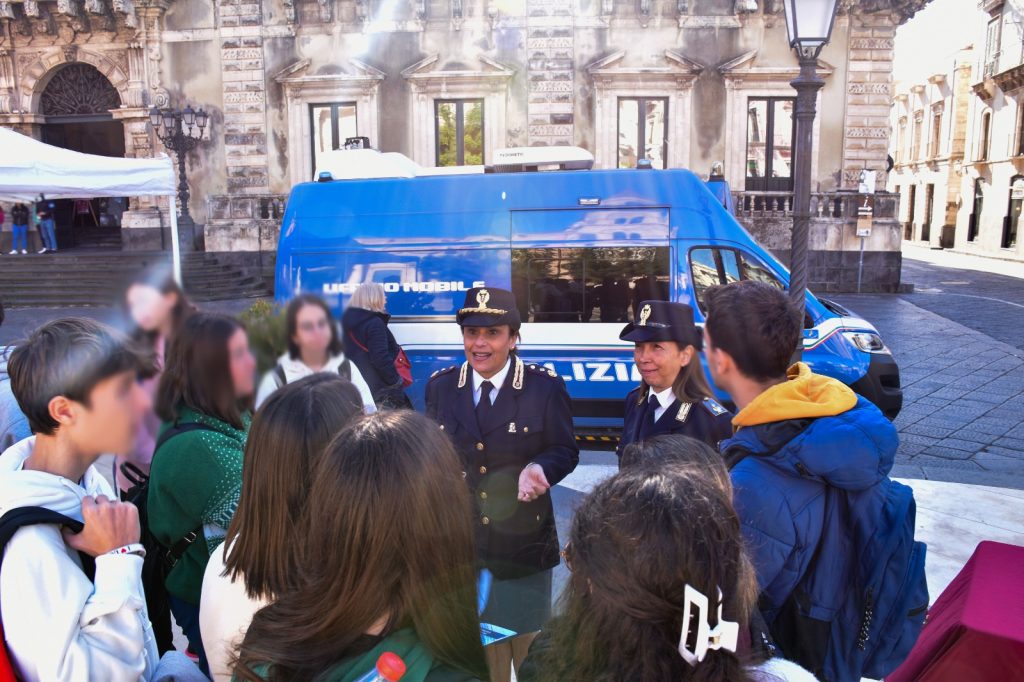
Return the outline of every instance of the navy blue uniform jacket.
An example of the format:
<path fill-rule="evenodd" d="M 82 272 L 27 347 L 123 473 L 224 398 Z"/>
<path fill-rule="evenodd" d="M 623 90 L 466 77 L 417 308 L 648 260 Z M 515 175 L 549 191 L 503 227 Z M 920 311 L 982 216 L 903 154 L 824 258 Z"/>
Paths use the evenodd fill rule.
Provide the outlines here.
<path fill-rule="evenodd" d="M 717 450 L 719 442 L 732 437 L 733 433 L 731 421 L 733 415 L 716 401 L 708 398 L 699 403 L 684 403 L 676 399 L 664 412 L 656 423 L 650 424 L 652 417 L 646 396 L 647 387 L 641 386 L 630 392 L 626 398 L 624 422 L 622 438 L 617 449 L 617 455 L 621 456 L 623 450 L 628 444 L 641 441 L 663 434 L 679 434 L 692 437 L 708 444 Z M 638 404 L 641 389 L 645 392 L 645 399 Z"/>
<path fill-rule="evenodd" d="M 526 365 L 518 358 L 514 358 L 485 425 L 478 424 L 473 398 L 472 370 L 467 363 L 436 372 L 426 386 L 426 412 L 449 436 L 461 458 L 467 482 L 475 500 L 475 529 L 478 558 L 499 580 L 524 577 L 556 566 L 559 562 L 559 546 L 550 491 L 529 503 L 517 501 L 519 475 L 528 464 L 535 463 L 541 466 L 549 484 L 554 486 L 575 469 L 580 455 L 574 434 L 569 396 L 562 378 L 542 367 Z"/>

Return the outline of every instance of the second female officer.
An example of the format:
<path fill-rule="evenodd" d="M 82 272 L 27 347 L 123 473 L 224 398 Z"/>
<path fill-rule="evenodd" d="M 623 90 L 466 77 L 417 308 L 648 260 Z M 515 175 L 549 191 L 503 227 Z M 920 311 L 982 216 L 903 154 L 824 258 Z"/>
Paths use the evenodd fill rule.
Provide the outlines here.
<path fill-rule="evenodd" d="M 620 334 L 620 339 L 634 342 L 634 360 L 642 379 L 641 385 L 629 393 L 626 399 L 623 433 L 617 453 L 620 457 L 626 445 L 666 433 L 686 435 L 705 442 L 717 449 L 719 441 L 732 437 L 731 413 L 715 401 L 701 365 L 699 353 L 702 347 L 702 334 L 693 322 L 693 310 L 686 304 L 654 300 L 640 303 L 636 320 L 626 325 Z"/>
<path fill-rule="evenodd" d="M 552 569 L 559 563 L 559 546 L 549 490 L 577 467 L 579 450 L 573 432 L 570 399 L 562 379 L 545 368 L 525 363 L 516 353 L 521 319 L 512 292 L 497 288 L 471 288 L 455 319 L 462 329 L 466 362 L 435 373 L 426 387 L 426 412 L 450 437 L 462 459 L 466 480 L 476 502 L 476 537 L 479 560 L 495 577 L 482 621 L 513 630 L 520 635 L 487 647 L 488 661 L 494 682 L 508 682 L 513 662 L 517 670 L 534 637 L 551 614 Z"/>

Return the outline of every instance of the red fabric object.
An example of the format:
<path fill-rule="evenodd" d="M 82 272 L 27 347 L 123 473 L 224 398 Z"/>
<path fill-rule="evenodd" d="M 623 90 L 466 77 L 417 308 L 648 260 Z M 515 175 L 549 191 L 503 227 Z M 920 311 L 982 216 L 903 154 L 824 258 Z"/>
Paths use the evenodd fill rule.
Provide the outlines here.
<path fill-rule="evenodd" d="M 17 679 L 15 675 L 13 663 L 10 658 L 5 645 L 0 647 L 0 682 L 16 682 Z M 0 645 L 5 641 L 2 626 L 0 624 Z"/>
<path fill-rule="evenodd" d="M 971 558 L 930 609 L 927 622 L 917 642 L 905 662 L 886 678 L 886 682 L 1001 682 L 1024 679 L 1024 547 L 988 541 L 979 544 Z"/>

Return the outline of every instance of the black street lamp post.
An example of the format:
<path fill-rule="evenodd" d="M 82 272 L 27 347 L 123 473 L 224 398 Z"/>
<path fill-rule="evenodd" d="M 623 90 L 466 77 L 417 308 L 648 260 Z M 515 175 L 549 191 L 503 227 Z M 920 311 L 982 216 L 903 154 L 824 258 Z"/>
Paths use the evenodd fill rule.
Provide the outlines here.
<path fill-rule="evenodd" d="M 186 179 L 186 169 L 185 160 L 187 152 L 197 147 L 201 140 L 210 116 L 202 109 L 195 111 L 189 105 L 184 110 L 151 108 L 149 113 L 150 121 L 154 131 L 167 150 L 175 153 L 177 157 L 179 182 L 178 189 L 178 197 L 181 213 L 178 223 L 190 237 L 186 242 L 190 249 L 195 247 L 194 222 L 189 213 L 189 191 Z"/>
<path fill-rule="evenodd" d="M 824 45 L 828 43 L 836 12 L 838 0 L 785 0 L 785 12 L 790 46 L 797 54 L 800 66 L 799 76 L 790 83 L 797 92 L 794 115 L 796 128 L 792 235 L 791 239 L 790 286 L 790 298 L 799 310 L 804 310 L 808 278 L 808 263 L 812 146 L 817 94 L 825 82 L 817 75 L 817 59 Z"/>

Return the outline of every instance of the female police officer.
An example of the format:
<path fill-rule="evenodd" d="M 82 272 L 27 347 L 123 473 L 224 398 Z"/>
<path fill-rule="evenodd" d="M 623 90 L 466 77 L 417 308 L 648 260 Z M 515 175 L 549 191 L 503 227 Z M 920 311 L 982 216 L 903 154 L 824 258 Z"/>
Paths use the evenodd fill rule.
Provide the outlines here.
<path fill-rule="evenodd" d="M 542 367 L 524 364 L 515 351 L 521 321 L 514 297 L 510 291 L 493 288 L 471 288 L 456 318 L 462 329 L 466 362 L 435 373 L 426 387 L 426 412 L 450 437 L 462 459 L 466 478 L 476 502 L 476 534 L 478 557 L 495 578 L 482 621 L 513 629 L 519 636 L 487 647 L 493 681 L 508 681 L 513 660 L 518 669 L 536 633 L 550 616 L 552 568 L 559 564 L 559 547 L 549 489 L 576 468 L 579 451 L 574 438 L 569 396 L 561 378 Z"/>
<path fill-rule="evenodd" d="M 702 347 L 702 334 L 693 321 L 693 310 L 685 304 L 648 299 L 640 304 L 635 322 L 627 324 L 620 334 L 620 339 L 635 342 L 634 359 L 642 378 L 641 385 L 628 394 L 626 401 L 623 434 L 617 453 L 621 457 L 623 449 L 629 444 L 667 433 L 687 435 L 706 442 L 717 449 L 718 442 L 732 436 L 731 413 L 714 400 L 700 363 L 699 351 Z"/>

